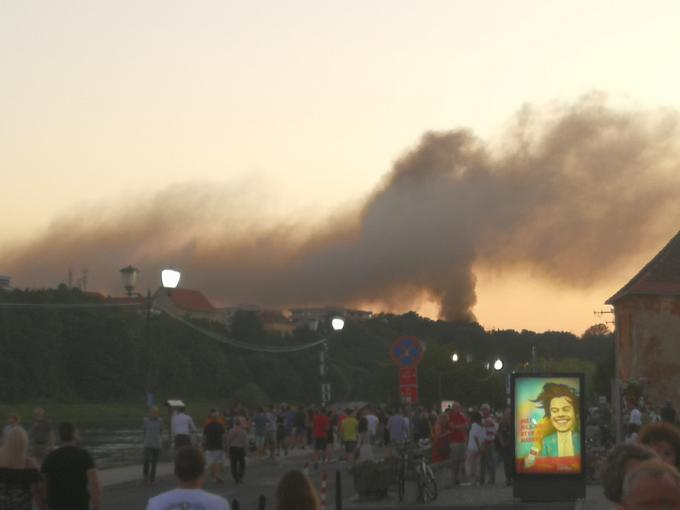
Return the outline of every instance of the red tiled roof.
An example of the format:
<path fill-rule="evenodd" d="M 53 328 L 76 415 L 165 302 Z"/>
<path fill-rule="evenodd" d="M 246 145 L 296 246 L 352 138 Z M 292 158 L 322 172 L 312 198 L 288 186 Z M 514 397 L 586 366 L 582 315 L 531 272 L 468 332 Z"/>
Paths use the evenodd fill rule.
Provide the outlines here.
<path fill-rule="evenodd" d="M 210 312 L 215 311 L 214 307 L 200 291 L 185 289 L 174 289 L 168 291 L 169 297 L 176 307 L 182 310 L 190 312 Z"/>
<path fill-rule="evenodd" d="M 678 232 L 658 254 L 635 276 L 613 296 L 607 300 L 605 304 L 613 304 L 623 297 L 631 295 L 651 295 L 680 296 L 680 232 Z"/>

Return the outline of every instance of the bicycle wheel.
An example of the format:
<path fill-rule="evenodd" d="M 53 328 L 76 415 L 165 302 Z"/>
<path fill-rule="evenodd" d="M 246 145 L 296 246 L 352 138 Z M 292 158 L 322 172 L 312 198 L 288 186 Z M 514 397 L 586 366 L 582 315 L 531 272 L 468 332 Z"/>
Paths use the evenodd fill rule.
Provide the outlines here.
<path fill-rule="evenodd" d="M 399 469 L 398 471 L 397 484 L 398 498 L 401 503 L 404 500 L 405 490 L 405 483 L 406 469 L 405 462 L 401 461 Z"/>
<path fill-rule="evenodd" d="M 405 492 L 405 480 L 403 476 L 399 476 L 397 483 L 398 496 L 398 500 L 403 503 Z"/>
<path fill-rule="evenodd" d="M 438 496 L 438 490 L 435 476 L 430 466 L 424 463 L 420 471 L 419 481 L 421 498 L 424 502 L 436 500 Z"/>

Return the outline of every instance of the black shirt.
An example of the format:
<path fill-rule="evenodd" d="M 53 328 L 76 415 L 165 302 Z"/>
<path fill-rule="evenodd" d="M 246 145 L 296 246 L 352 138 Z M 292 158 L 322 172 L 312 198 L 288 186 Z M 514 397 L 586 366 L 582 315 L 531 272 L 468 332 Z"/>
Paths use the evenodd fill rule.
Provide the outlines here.
<path fill-rule="evenodd" d="M 204 426 L 205 444 L 205 449 L 209 451 L 221 450 L 223 447 L 223 437 L 225 433 L 225 428 L 221 423 L 213 421 Z"/>
<path fill-rule="evenodd" d="M 43 463 L 41 471 L 46 475 L 47 493 L 47 502 L 50 509 L 59 510 L 63 509 L 74 510 L 89 510 L 89 499 L 87 471 L 96 467 L 91 455 L 85 450 L 76 446 L 68 445 L 59 448 L 48 454 Z"/>

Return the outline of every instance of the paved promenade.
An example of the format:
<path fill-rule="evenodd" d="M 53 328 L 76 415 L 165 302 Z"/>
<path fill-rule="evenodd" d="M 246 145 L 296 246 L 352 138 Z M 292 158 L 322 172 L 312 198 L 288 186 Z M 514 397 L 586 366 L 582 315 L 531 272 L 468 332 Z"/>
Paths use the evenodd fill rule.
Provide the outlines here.
<path fill-rule="evenodd" d="M 489 509 L 542 510 L 606 510 L 612 507 L 604 497 L 600 486 L 595 485 L 587 486 L 586 500 L 574 502 L 540 503 L 523 503 L 513 499 L 512 489 L 502 483 L 503 478 L 502 469 L 498 471 L 497 480 L 502 481 L 492 486 L 464 487 L 441 486 L 438 500 L 426 504 L 414 502 L 414 486 L 407 486 L 406 502 L 400 503 L 392 491 L 387 499 L 375 502 L 360 502 L 354 492 L 352 480 L 344 463 L 334 462 L 324 466 L 328 475 L 328 509 L 335 508 L 335 473 L 338 469 L 342 473 L 343 495 L 343 508 L 361 510 L 402 510 L 413 507 L 424 508 Z M 267 509 L 273 509 L 273 493 L 278 479 L 287 469 L 302 469 L 309 458 L 309 450 L 293 452 L 289 457 L 280 457 L 275 460 L 249 458 L 245 484 L 236 486 L 228 480 L 225 484 L 206 483 L 205 489 L 219 494 L 231 501 L 235 498 L 239 499 L 242 510 L 255 510 L 258 496 L 262 493 L 267 499 Z M 134 509 L 144 509 L 146 500 L 150 497 L 175 486 L 171 463 L 161 463 L 158 467 L 158 482 L 152 487 L 140 485 L 141 466 L 132 466 L 102 470 L 99 474 L 103 488 L 105 510 Z M 320 473 L 312 470 L 310 474 L 316 486 L 320 488 Z"/>

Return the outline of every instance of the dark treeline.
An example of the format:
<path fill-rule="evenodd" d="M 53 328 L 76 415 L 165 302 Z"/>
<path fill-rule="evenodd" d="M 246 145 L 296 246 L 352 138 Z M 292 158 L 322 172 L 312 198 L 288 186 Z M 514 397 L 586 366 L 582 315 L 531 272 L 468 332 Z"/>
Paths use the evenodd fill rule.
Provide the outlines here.
<path fill-rule="evenodd" d="M 0 400 L 16 402 L 37 400 L 120 400 L 140 398 L 145 384 L 145 369 L 148 364 L 151 386 L 159 397 L 217 398 L 223 401 L 256 404 L 282 401 L 315 404 L 319 399 L 319 348 L 292 353 L 264 353 L 235 348 L 216 341 L 166 315 L 152 314 L 150 329 L 150 357 L 146 364 L 146 311 L 138 308 L 53 308 L 25 309 L 1 308 L 0 313 Z M 388 356 L 388 348 L 398 336 L 414 335 L 427 345 L 419 371 L 420 398 L 423 403 L 454 399 L 470 404 L 488 401 L 499 406 L 505 399 L 506 376 L 511 370 L 570 371 L 586 372 L 589 397 L 607 394 L 612 370 L 612 334 L 597 326 L 578 337 L 568 332 L 486 331 L 479 325 L 427 320 L 412 312 L 401 315 L 381 314 L 367 321 L 349 321 L 343 331 L 330 337 L 330 375 L 334 400 L 366 400 L 390 404 L 398 400 L 398 370 Z M 325 333 L 300 329 L 287 336 L 266 332 L 256 313 L 240 312 L 235 315 L 230 331 L 220 324 L 203 321 L 195 323 L 202 328 L 254 345 L 295 345 L 313 342 Z M 59 289 L 2 292 L 1 303 L 96 303 L 96 299 L 61 285 Z M 484 364 L 498 357 L 505 362 L 505 370 L 497 374 L 484 368 Z M 453 352 L 459 353 L 460 361 L 454 364 L 450 359 Z"/>

